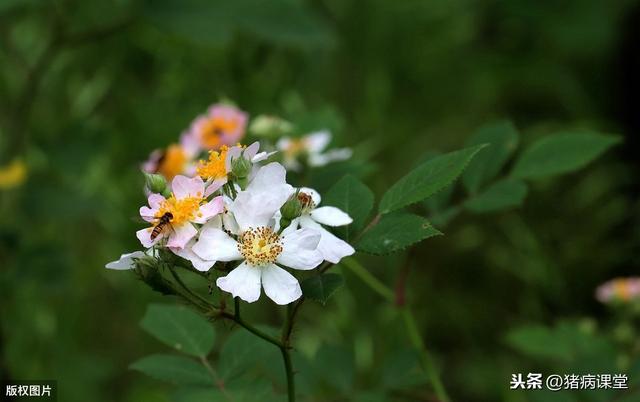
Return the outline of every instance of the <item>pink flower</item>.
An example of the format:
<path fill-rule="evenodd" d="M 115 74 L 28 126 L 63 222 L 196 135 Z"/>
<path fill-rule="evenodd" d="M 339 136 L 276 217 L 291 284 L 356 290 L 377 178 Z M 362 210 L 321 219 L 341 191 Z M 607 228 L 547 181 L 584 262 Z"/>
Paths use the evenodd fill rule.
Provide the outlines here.
<path fill-rule="evenodd" d="M 596 290 L 596 297 L 601 303 L 620 302 L 628 302 L 640 298 L 640 277 L 631 277 L 627 278 L 615 278 L 599 286 Z"/>
<path fill-rule="evenodd" d="M 205 192 L 205 183 L 200 177 L 190 178 L 178 174 L 171 183 L 172 193 L 170 197 L 166 198 L 159 194 L 151 194 L 148 198 L 149 207 L 144 206 L 140 208 L 140 215 L 146 221 L 152 224 L 152 226 L 138 231 L 136 235 L 146 249 L 165 239 L 167 247 L 174 249 L 182 249 L 196 236 L 197 230 L 194 224 L 204 224 L 210 219 L 223 211 L 223 199 L 219 195 L 208 202 Z"/>
<path fill-rule="evenodd" d="M 223 145 L 234 145 L 244 136 L 248 118 L 247 114 L 236 107 L 225 104 L 215 104 L 210 106 L 206 114 L 199 116 L 194 120 L 189 129 L 184 136 L 198 143 L 201 148 L 209 150 L 214 149 L 218 149 Z"/>
<path fill-rule="evenodd" d="M 165 150 L 158 149 L 154 150 L 150 155 L 148 160 L 142 164 L 142 170 L 148 173 L 155 173 L 163 175 L 168 180 L 172 180 L 176 175 L 184 174 L 191 176 L 195 175 L 195 164 L 194 160 L 200 152 L 199 146 L 190 138 L 183 135 L 179 144 L 171 144 Z"/>

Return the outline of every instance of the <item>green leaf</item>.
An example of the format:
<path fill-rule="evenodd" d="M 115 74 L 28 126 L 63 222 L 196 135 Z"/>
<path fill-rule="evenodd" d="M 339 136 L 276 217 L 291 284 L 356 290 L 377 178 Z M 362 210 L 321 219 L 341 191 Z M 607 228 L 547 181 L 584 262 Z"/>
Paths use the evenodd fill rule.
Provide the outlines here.
<path fill-rule="evenodd" d="M 603 153 L 612 146 L 620 142 L 620 138 L 587 132 L 570 132 L 545 137 L 537 141 L 524 152 L 517 161 L 511 174 L 513 178 L 528 179 L 540 178 L 575 171 L 585 166 Z"/>
<path fill-rule="evenodd" d="M 156 304 L 150 304 L 141 322 L 141 327 L 164 343 L 178 350 L 191 355 L 198 356 L 207 356 L 213 346 L 215 335 L 213 327 L 203 318 L 185 307 Z"/>
<path fill-rule="evenodd" d="M 324 22 L 312 9 L 303 3 L 293 0 L 236 0 L 232 1 L 212 0 L 147 0 L 144 9 L 144 15 L 161 30 L 169 31 L 193 42 L 208 45 L 223 45 L 238 31 L 251 33 L 269 41 L 292 46 L 331 45 L 333 41 L 333 35 Z"/>
<path fill-rule="evenodd" d="M 180 356 L 157 354 L 145 357 L 131 364 L 130 368 L 144 373 L 156 379 L 170 382 L 178 384 L 201 385 L 210 386 L 214 384 L 210 375 L 203 365 L 189 358 Z"/>
<path fill-rule="evenodd" d="M 345 175 L 329 190 L 323 198 L 321 205 L 334 206 L 344 211 L 353 219 L 353 223 L 344 227 L 335 229 L 338 233 L 342 234 L 344 239 L 349 240 L 355 233 L 361 229 L 373 206 L 374 200 L 374 196 L 370 189 L 358 179 L 351 175 Z"/>
<path fill-rule="evenodd" d="M 245 373 L 265 361 L 269 361 L 271 356 L 276 350 L 273 346 L 263 341 L 247 331 L 240 329 L 232 333 L 223 345 L 218 361 L 218 370 L 221 377 L 226 383 Z"/>
<path fill-rule="evenodd" d="M 527 325 L 509 331 L 506 337 L 507 343 L 514 348 L 528 355 L 537 357 L 570 359 L 572 348 L 569 341 L 556 336 L 552 329 L 538 325 Z"/>
<path fill-rule="evenodd" d="M 372 254 L 383 255 L 399 251 L 413 244 L 433 236 L 443 234 L 431 226 L 429 222 L 424 218 L 414 214 L 401 212 L 383 216 L 378 223 L 365 233 L 356 248 L 360 251 Z"/>
<path fill-rule="evenodd" d="M 341 275 L 334 273 L 326 273 L 319 275 L 315 275 L 305 279 L 301 282 L 301 286 L 304 296 L 309 299 L 320 302 L 321 304 L 325 305 L 329 298 L 344 284 L 344 280 Z"/>
<path fill-rule="evenodd" d="M 494 183 L 481 193 L 468 200 L 463 206 L 471 212 L 479 213 L 483 213 L 496 211 L 512 207 L 521 205 L 527 194 L 527 186 L 522 180 L 504 179 Z"/>
<path fill-rule="evenodd" d="M 429 160 L 413 170 L 393 185 L 384 195 L 379 206 L 379 210 L 380 214 L 385 214 L 391 212 L 427 198 L 450 185 L 462 172 L 477 152 L 478 152 L 485 146 L 484 144 L 441 155 Z"/>
<path fill-rule="evenodd" d="M 463 184 L 470 193 L 476 193 L 483 185 L 491 180 L 497 175 L 516 149 L 519 141 L 519 133 L 512 123 L 508 121 L 500 121 L 485 125 L 478 129 L 474 134 L 467 142 L 467 146 L 477 145 L 486 143 L 490 145 L 479 152 L 469 164 L 462 177 Z"/>

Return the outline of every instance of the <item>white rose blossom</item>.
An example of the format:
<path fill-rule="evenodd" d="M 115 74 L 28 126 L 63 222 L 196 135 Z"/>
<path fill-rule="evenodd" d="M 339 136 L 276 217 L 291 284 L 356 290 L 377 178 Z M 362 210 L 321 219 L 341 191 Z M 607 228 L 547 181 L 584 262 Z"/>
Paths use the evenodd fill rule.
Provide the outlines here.
<path fill-rule="evenodd" d="M 298 198 L 302 205 L 302 213 L 300 217 L 292 221 L 292 226 L 298 225 L 302 228 L 307 228 L 317 230 L 321 235 L 321 239 L 318 246 L 318 250 L 323 254 L 323 258 L 336 265 L 342 258 L 355 254 L 354 248 L 346 242 L 325 229 L 320 225 L 325 225 L 335 227 L 351 224 L 353 220 L 348 214 L 338 208 L 331 206 L 326 206 L 318 207 L 321 201 L 321 196 L 316 190 L 309 188 L 300 188 L 298 194 Z"/>
<path fill-rule="evenodd" d="M 324 166 L 332 162 L 349 159 L 352 155 L 352 150 L 348 148 L 342 148 L 329 150 L 324 152 L 331 140 L 332 135 L 328 130 L 314 132 L 300 138 L 283 137 L 276 143 L 276 148 L 282 152 L 284 165 L 289 169 L 297 171 L 301 170 L 302 166 L 299 161 L 300 157 L 306 157 L 308 165 L 314 167 Z"/>
<path fill-rule="evenodd" d="M 298 280 L 278 265 L 300 270 L 309 270 L 318 266 L 323 260 L 323 254 L 317 249 L 322 236 L 319 231 L 307 228 L 298 229 L 292 226 L 280 233 L 274 230 L 276 213 L 293 193 L 293 189 L 285 180 L 286 171 L 279 163 L 270 163 L 260 169 L 244 191 L 240 191 L 228 207 L 237 224 L 237 230 L 235 238 L 213 224 L 203 227 L 198 240 L 192 247 L 193 252 L 202 259 L 208 261 L 241 261 L 241 263 L 228 274 L 217 279 L 216 283 L 219 288 L 247 302 L 258 301 L 263 287 L 267 296 L 280 305 L 288 304 L 298 299 L 302 294 Z"/>

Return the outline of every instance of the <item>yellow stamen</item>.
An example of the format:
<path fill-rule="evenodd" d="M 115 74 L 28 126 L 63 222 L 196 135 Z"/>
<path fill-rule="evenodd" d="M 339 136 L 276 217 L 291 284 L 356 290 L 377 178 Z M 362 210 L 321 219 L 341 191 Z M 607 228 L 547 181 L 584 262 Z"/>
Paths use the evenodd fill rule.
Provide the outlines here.
<path fill-rule="evenodd" d="M 295 157 L 302 153 L 306 150 L 307 146 L 307 142 L 305 138 L 292 138 L 289 143 L 284 152 L 288 157 Z"/>
<path fill-rule="evenodd" d="M 256 228 L 251 228 L 243 233 L 239 238 L 238 249 L 248 264 L 255 266 L 265 265 L 274 263 L 283 250 L 279 235 L 270 228 L 266 227 L 260 227 Z"/>
<path fill-rule="evenodd" d="M 199 208 L 204 200 L 201 193 L 199 197 L 186 197 L 178 200 L 173 194 L 169 198 L 162 202 L 155 217 L 158 221 L 165 213 L 170 212 L 174 217 L 170 220 L 171 224 L 178 225 L 192 220 L 199 216 Z"/>
<path fill-rule="evenodd" d="M 200 161 L 197 171 L 198 175 L 205 179 L 220 179 L 226 177 L 227 173 L 225 162 L 228 149 L 224 144 L 219 151 L 210 151 L 208 161 Z"/>

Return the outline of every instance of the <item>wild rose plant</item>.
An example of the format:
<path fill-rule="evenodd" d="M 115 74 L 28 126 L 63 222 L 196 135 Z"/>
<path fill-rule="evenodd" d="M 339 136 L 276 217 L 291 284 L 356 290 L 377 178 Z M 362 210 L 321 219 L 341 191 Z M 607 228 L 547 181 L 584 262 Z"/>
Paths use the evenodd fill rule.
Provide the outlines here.
<path fill-rule="evenodd" d="M 330 271 L 336 264 L 352 272 L 382 298 L 396 307 L 402 317 L 408 337 L 438 401 L 450 400 L 406 301 L 407 269 L 399 269 L 399 283 L 394 290 L 373 276 L 355 257 L 356 252 L 383 255 L 400 252 L 425 239 L 442 234 L 423 217 L 405 209 L 420 202 L 441 226 L 461 212 L 486 213 L 522 204 L 528 180 L 576 170 L 614 144 L 616 138 L 589 133 L 559 134 L 542 139 L 522 153 L 504 177 L 499 177 L 514 152 L 518 134 L 511 124 L 499 123 L 481 128 L 464 149 L 431 157 L 385 190 L 374 213 L 374 194 L 353 174 L 335 178 L 333 186 L 323 195 L 305 183 L 290 184 L 288 170 L 304 179 L 305 171 L 352 158 L 350 148 L 331 148 L 332 134 L 321 127 L 312 133 L 296 131 L 295 124 L 276 116 L 259 116 L 251 123 L 247 113 L 230 104 L 216 104 L 195 119 L 175 144 L 153 152 L 141 168 L 145 174 L 147 202 L 138 211 L 145 224 L 136 234 L 142 249 L 124 254 L 105 266 L 113 270 L 131 270 L 154 290 L 178 298 L 199 313 L 168 305 L 151 305 L 141 325 L 165 344 L 197 359 L 196 361 L 174 356 L 149 356 L 131 366 L 157 378 L 174 381 L 178 378 L 202 386 L 197 378 L 201 369 L 214 380 L 209 384 L 224 400 L 236 400 L 210 359 L 215 337 L 209 321 L 229 321 L 247 330 L 248 334 L 276 347 L 281 352 L 288 401 L 296 401 L 295 373 L 292 356 L 292 333 L 304 302 L 315 301 L 325 304 L 343 283 L 341 275 Z M 242 304 L 259 302 L 286 307 L 284 322 L 278 335 L 241 315 Z M 469 196 L 458 205 L 447 204 L 452 185 L 469 164 L 462 181 Z M 637 292 L 635 281 L 633 286 L 608 285 L 597 292 L 603 302 L 614 293 L 629 298 Z M 568 161 L 557 158 L 549 162 L 548 156 L 568 147 L 589 151 Z M 196 275 L 211 291 L 205 295 L 182 278 L 188 272 Z M 260 141 L 247 142 L 246 129 Z"/>

